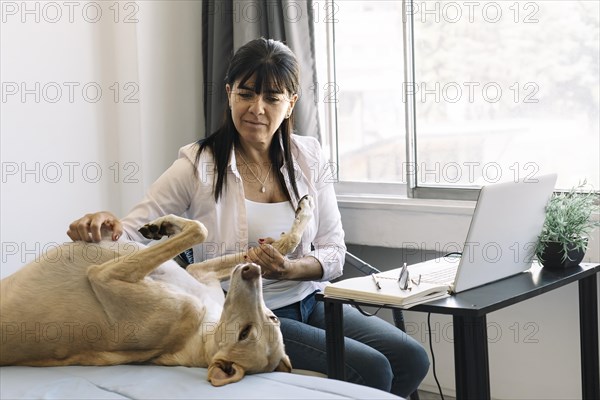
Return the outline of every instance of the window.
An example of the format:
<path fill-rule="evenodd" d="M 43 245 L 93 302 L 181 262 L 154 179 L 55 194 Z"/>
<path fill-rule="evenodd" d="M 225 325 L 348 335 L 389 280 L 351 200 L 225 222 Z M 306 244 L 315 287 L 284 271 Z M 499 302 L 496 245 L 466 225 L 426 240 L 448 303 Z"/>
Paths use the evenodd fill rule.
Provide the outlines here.
<path fill-rule="evenodd" d="M 405 104 L 402 95 L 402 84 L 404 80 L 403 33 L 403 12 L 402 3 L 397 1 L 338 1 L 323 7 L 330 12 L 327 24 L 334 23 L 335 37 L 335 84 L 327 87 L 336 89 L 337 123 L 337 150 L 340 181 L 382 182 L 404 182 L 405 176 L 402 170 L 406 159 L 404 132 L 405 118 L 404 112 Z M 328 39 L 323 35 L 316 40 L 321 44 Z M 327 60 L 323 54 L 317 61 Z"/>
<path fill-rule="evenodd" d="M 331 11 L 335 41 L 318 38 L 317 44 L 330 43 L 335 58 L 318 57 L 330 69 L 335 59 L 335 80 L 337 121 L 331 143 L 336 142 L 340 181 L 390 182 L 415 186 L 413 196 L 463 197 L 467 189 L 505 179 L 533 179 L 542 173 L 559 172 L 558 189 L 568 189 L 586 178 L 596 191 L 600 186 L 600 76 L 599 65 L 600 43 L 599 24 L 600 2 L 587 0 L 511 1 L 338 1 L 321 5 Z"/>

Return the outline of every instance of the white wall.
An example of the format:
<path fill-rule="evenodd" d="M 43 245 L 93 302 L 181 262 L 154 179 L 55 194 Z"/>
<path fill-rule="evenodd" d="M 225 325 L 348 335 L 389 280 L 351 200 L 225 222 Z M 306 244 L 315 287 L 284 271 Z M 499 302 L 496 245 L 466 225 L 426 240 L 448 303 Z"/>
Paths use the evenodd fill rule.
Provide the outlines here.
<path fill-rule="evenodd" d="M 488 342 L 492 398 L 497 399 L 581 399 L 578 293 L 577 283 L 562 288 L 488 315 Z M 372 246 L 405 248 L 417 255 L 417 251 L 425 252 L 454 250 L 454 244 L 464 242 L 472 214 L 474 204 L 466 202 L 406 199 L 392 202 L 388 199 L 381 201 L 357 202 L 350 197 L 340 196 L 340 209 L 348 243 Z M 452 317 L 432 314 L 432 337 L 437 374 L 445 394 L 455 395 Z M 426 314 L 407 311 L 405 317 L 407 332 L 422 343 L 429 353 L 429 332 L 427 328 Z M 596 229 L 584 260 L 588 262 L 600 262 L 600 233 Z M 421 387 L 426 391 L 438 392 L 431 369 Z"/>
<path fill-rule="evenodd" d="M 69 240 L 65 233 L 70 222 L 88 212 L 107 209 L 122 216 L 143 194 L 148 185 L 175 160 L 178 147 L 196 140 L 203 134 L 201 36 L 201 3 L 184 1 L 118 2 L 45 2 L 3 2 L 1 33 L 1 163 L 2 167 L 1 224 L 2 261 L 0 276 L 5 277 L 55 243 Z"/>

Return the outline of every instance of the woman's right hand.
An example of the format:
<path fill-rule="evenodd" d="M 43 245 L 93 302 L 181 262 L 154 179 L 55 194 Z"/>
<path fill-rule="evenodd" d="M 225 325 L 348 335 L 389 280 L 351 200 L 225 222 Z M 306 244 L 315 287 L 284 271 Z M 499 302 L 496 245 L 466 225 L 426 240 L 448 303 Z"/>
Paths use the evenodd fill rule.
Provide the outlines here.
<path fill-rule="evenodd" d="M 90 214 L 88 214 L 72 222 L 69 226 L 67 234 L 73 241 L 99 242 L 103 237 L 112 232 L 111 237 L 114 242 L 119 239 L 123 232 L 122 224 L 115 215 L 106 211 Z"/>

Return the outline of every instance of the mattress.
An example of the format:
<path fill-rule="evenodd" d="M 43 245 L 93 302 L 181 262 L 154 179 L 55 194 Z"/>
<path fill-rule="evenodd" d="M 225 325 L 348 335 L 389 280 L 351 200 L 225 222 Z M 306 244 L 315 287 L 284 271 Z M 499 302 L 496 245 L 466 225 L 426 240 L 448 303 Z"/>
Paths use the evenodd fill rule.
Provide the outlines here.
<path fill-rule="evenodd" d="M 317 377 L 278 372 L 266 373 L 246 376 L 239 382 L 219 387 L 213 387 L 207 380 L 207 370 L 203 368 L 167 367 L 148 365 L 120 365 L 104 367 L 85 366 L 51 367 L 0 367 L 0 399 L 17 399 L 352 399 L 399 399 L 392 394 L 371 388 L 341 381 Z"/>

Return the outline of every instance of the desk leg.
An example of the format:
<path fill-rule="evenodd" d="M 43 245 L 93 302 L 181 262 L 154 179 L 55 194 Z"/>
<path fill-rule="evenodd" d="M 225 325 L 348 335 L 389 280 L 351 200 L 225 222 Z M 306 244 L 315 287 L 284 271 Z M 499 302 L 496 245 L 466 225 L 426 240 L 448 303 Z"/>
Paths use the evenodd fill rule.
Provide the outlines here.
<path fill-rule="evenodd" d="M 328 369 L 328 377 L 334 379 L 345 380 L 345 353 L 343 329 L 343 320 L 342 303 L 338 302 L 329 301 L 325 298 L 324 302 L 325 314 L 326 336 L 327 365 Z"/>
<path fill-rule="evenodd" d="M 458 400 L 470 399 L 483 400 L 490 400 L 489 365 L 487 338 L 487 332 L 486 315 L 479 317 L 468 317 L 454 316 L 453 321 L 456 391 Z"/>
<path fill-rule="evenodd" d="M 579 281 L 580 334 L 581 352 L 582 388 L 582 396 L 584 400 L 591 399 L 600 399 L 600 386 L 599 381 L 600 377 L 599 360 L 598 327 L 597 283 L 597 275 L 595 274 Z"/>

